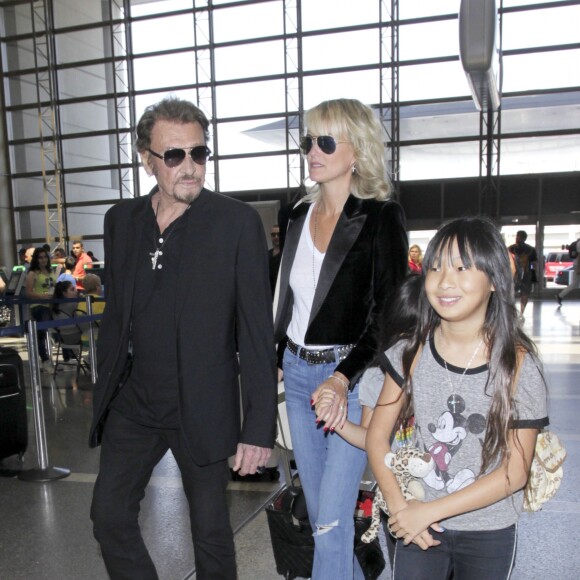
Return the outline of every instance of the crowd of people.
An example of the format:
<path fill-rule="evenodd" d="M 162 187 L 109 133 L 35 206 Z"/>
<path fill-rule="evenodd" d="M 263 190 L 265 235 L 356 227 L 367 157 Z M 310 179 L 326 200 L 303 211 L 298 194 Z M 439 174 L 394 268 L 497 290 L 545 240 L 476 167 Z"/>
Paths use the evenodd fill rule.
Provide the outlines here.
<path fill-rule="evenodd" d="M 278 381 L 283 381 L 294 455 L 314 538 L 313 580 L 348 580 L 365 578 L 354 549 L 354 509 L 367 456 L 388 508 L 387 532 L 394 538 L 389 555 L 395 579 L 509 579 L 515 550 L 517 520 L 539 430 L 547 425 L 547 390 L 535 346 L 521 328 L 535 257 L 521 231 L 509 253 L 494 222 L 482 217 L 459 218 L 442 225 L 423 253 L 417 244 L 409 248 L 403 208 L 391 197 L 381 125 L 371 108 L 354 99 L 337 99 L 321 103 L 306 112 L 300 146 L 313 187 L 282 213 L 271 232 L 272 248 L 268 254 L 260 217 L 252 207 L 204 188 L 209 121 L 192 102 L 168 97 L 146 109 L 137 126 L 137 149 L 144 169 L 156 182 L 149 195 L 119 202 L 106 213 L 104 226 L 107 302 L 98 334 L 98 379 L 94 387 L 90 446 L 101 446 L 99 474 L 94 489 L 90 516 L 110 578 L 156 579 L 158 574 L 139 530 L 139 507 L 155 465 L 171 449 L 179 467 L 189 507 L 197 578 L 203 580 L 236 579 L 235 551 L 226 498 L 229 456 L 241 476 L 264 470 L 274 444 Z M 36 247 L 30 258 L 25 290 L 31 299 L 102 291 L 84 268 L 91 261 L 80 242 L 72 243 L 74 264 L 64 255 L 52 256 L 64 267 L 59 281 L 53 279 L 48 250 Z M 408 440 L 428 454 L 431 468 L 421 481 L 423 501 L 407 500 L 384 459 L 394 448 L 393 434 L 400 425 L 413 425 Z M 31 309 L 36 321 L 67 314 L 67 303 L 38 304 Z M 514 276 L 510 254 L 526 267 Z M 521 298 L 519 314 L 515 304 L 514 282 Z"/>
<path fill-rule="evenodd" d="M 58 247 L 51 253 L 49 244 L 34 248 L 22 248 L 19 253 L 20 262 L 26 269 L 24 288 L 25 297 L 40 302 L 30 304 L 30 316 L 37 322 L 44 322 L 54 319 L 72 318 L 76 315 L 86 314 L 80 307 L 81 303 L 86 311 L 86 301 L 82 300 L 88 293 L 102 298 L 102 289 L 100 277 L 89 272 L 94 257 L 85 252 L 83 243 L 77 240 L 72 243 L 71 255 L 67 255 L 63 248 Z M 42 372 L 52 373 L 54 369 L 49 353 L 46 330 L 39 330 L 37 334 L 40 360 Z M 80 325 L 64 325 L 58 329 L 58 334 L 65 337 L 65 342 L 72 344 L 78 343 L 82 336 Z M 63 359 L 66 364 L 72 356 L 70 349 L 63 348 Z M 95 303 L 95 308 L 101 313 L 104 308 L 104 302 Z M 57 370 L 63 371 L 72 370 L 72 366 L 62 365 Z"/>

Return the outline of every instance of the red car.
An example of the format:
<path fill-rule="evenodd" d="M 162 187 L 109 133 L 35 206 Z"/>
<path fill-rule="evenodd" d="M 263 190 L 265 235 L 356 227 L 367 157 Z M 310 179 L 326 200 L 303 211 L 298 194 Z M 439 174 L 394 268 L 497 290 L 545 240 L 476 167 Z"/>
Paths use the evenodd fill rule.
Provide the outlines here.
<path fill-rule="evenodd" d="M 547 281 L 553 281 L 557 273 L 561 270 L 573 265 L 573 261 L 568 252 L 564 251 L 559 252 L 552 252 L 548 254 L 545 260 L 545 277 Z"/>

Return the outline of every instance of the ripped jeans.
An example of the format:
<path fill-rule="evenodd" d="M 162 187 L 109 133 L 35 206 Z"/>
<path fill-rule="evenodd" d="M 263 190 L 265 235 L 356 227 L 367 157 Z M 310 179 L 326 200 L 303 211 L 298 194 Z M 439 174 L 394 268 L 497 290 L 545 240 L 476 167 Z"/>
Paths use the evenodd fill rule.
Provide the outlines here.
<path fill-rule="evenodd" d="M 365 578 L 354 554 L 354 511 L 361 479 L 367 460 L 365 452 L 347 443 L 336 433 L 324 432 L 323 426 L 317 426 L 315 413 L 310 403 L 312 393 L 334 370 L 336 363 L 310 365 L 286 349 L 283 363 L 286 404 L 294 453 L 301 484 L 304 490 L 311 526 L 314 531 L 315 549 L 312 580 L 357 580 Z M 356 424 L 360 423 L 361 409 L 358 398 L 358 383 L 348 397 L 348 418 Z"/>

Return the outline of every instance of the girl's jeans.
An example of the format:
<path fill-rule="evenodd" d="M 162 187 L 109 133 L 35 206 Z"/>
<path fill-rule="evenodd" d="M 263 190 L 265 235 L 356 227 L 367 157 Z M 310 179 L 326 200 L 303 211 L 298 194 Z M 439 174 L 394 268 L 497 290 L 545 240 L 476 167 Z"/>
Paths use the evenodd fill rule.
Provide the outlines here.
<path fill-rule="evenodd" d="M 433 537 L 441 542 L 440 546 L 431 547 L 424 551 L 415 544 L 404 545 L 402 541 L 397 541 L 394 560 L 393 580 L 447 580 L 453 576 L 453 580 L 509 580 L 515 559 L 518 526 L 514 525 L 504 529 L 487 531 L 467 531 L 447 530 L 440 533 L 430 530 Z"/>
<path fill-rule="evenodd" d="M 286 349 L 283 362 L 286 402 L 294 454 L 300 479 L 305 495 L 309 517 L 314 535 L 315 549 L 312 580 L 342 580 L 363 579 L 364 575 L 354 555 L 354 511 L 361 479 L 366 463 L 366 453 L 344 441 L 338 434 L 323 431 L 324 425 L 315 423 L 316 415 L 310 403 L 312 392 L 332 374 L 337 363 L 310 364 Z M 357 384 L 348 396 L 348 419 L 359 425 L 361 416 Z"/>

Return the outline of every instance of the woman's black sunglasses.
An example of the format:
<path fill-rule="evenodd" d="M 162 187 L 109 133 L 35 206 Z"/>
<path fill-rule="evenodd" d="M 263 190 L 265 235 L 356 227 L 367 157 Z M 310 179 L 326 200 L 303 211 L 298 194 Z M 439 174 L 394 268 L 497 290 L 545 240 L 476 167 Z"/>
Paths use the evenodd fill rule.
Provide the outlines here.
<path fill-rule="evenodd" d="M 300 142 L 300 148 L 303 154 L 307 155 L 312 148 L 315 140 L 320 150 L 327 155 L 333 154 L 336 150 L 337 144 L 342 143 L 347 143 L 347 141 L 337 141 L 334 137 L 326 135 L 327 136 L 319 136 L 315 138 L 309 135 L 305 135 Z"/>
<path fill-rule="evenodd" d="M 163 160 L 165 164 L 168 168 L 174 168 L 180 165 L 185 159 L 187 153 L 185 149 L 177 148 L 166 150 L 163 155 L 157 153 L 151 149 L 147 149 L 151 154 Z M 197 146 L 189 149 L 189 154 L 195 163 L 201 165 L 205 165 L 207 160 L 211 153 L 211 150 L 206 146 Z"/>

